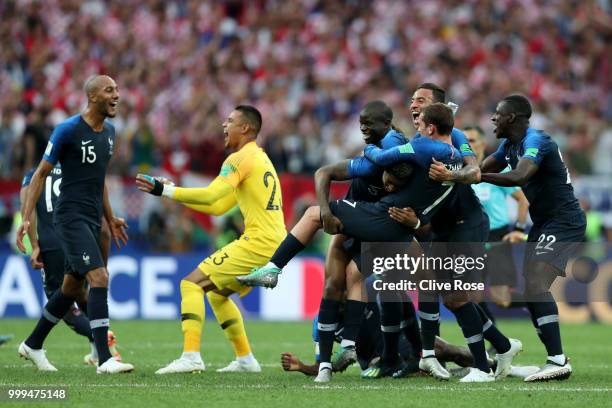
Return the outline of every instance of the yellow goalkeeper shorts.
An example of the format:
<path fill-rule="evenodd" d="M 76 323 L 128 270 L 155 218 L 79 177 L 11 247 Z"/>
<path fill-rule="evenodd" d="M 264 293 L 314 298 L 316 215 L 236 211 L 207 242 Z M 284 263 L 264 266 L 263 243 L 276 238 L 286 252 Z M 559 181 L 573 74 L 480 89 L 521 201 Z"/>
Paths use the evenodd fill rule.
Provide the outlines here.
<path fill-rule="evenodd" d="M 208 277 L 220 290 L 228 289 L 238 293 L 241 297 L 249 293 L 252 288 L 240 284 L 235 277 L 250 273 L 252 268 L 263 266 L 269 261 L 270 256 L 264 256 L 251 251 L 240 244 L 237 239 L 213 253 L 198 265 L 198 269 Z"/>

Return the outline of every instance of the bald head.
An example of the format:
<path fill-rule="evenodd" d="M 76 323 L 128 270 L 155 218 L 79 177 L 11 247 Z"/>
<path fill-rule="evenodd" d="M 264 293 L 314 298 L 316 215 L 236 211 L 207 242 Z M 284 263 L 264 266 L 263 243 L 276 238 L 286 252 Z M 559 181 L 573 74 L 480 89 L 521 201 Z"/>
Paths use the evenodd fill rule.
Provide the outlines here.
<path fill-rule="evenodd" d="M 98 91 L 106 86 L 111 86 L 115 87 L 115 81 L 110 77 L 106 75 L 96 75 L 89 77 L 86 81 L 84 86 L 84 90 L 89 100 L 93 94 L 94 96 Z"/>
<path fill-rule="evenodd" d="M 375 120 L 380 121 L 384 123 L 391 124 L 393 117 L 393 113 L 391 109 L 385 102 L 378 100 L 372 101 L 366 104 L 362 110 L 362 114 L 366 115 Z"/>
<path fill-rule="evenodd" d="M 119 100 L 119 91 L 117 85 L 113 79 L 106 75 L 96 75 L 87 79 L 84 86 L 84 92 L 86 92 L 88 109 L 95 111 L 102 117 L 115 117 Z"/>

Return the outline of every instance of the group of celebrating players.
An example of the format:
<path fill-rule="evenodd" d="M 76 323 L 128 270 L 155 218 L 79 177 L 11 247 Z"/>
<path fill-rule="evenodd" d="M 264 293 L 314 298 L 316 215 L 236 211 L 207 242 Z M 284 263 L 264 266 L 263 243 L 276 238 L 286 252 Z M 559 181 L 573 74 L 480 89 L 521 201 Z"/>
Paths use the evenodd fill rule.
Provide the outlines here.
<path fill-rule="evenodd" d="M 182 356 L 155 372 L 161 374 L 204 371 L 205 366 L 200 354 L 201 335 L 205 318 L 204 295 L 237 356 L 222 372 L 257 372 L 262 371 L 250 348 L 240 310 L 230 296 L 236 293 L 243 297 L 254 286 L 275 287 L 284 266 L 306 246 L 320 228 L 333 235 L 325 262 L 325 285 L 313 336 L 318 345 L 317 365 L 306 366 L 290 353 L 282 354 L 283 368 L 316 375 L 315 382 L 330 382 L 333 371 L 342 371 L 358 360 L 364 378 L 401 377 L 419 370 L 443 381 L 452 377 L 442 362 L 453 361 L 467 368 L 460 382 L 491 382 L 515 374 L 530 382 L 569 378 L 572 369 L 562 349 L 557 307 L 549 288 L 557 276 L 562 275 L 575 244 L 583 241 L 586 224 L 557 145 L 545 132 L 528 127 L 532 106 L 523 95 L 508 95 L 498 105 L 492 118 L 497 139 L 504 139 L 496 152 L 479 163 L 464 133 L 454 127 L 454 111 L 445 104 L 445 91 L 433 83 L 424 83 L 415 90 L 411 106 L 416 133 L 410 140 L 392 125 L 393 112 L 383 101 L 368 102 L 360 114 L 360 127 L 366 143 L 364 155 L 320 168 L 314 175 L 318 206 L 311 206 L 288 234 L 285 229 L 279 178 L 268 156 L 255 142 L 263 121 L 257 109 L 246 104 L 235 107 L 223 124 L 226 148 L 233 150 L 224 162 L 219 174 L 206 188 L 182 188 L 163 178 L 137 174 L 136 185 L 141 191 L 181 202 L 197 211 L 219 216 L 238 205 L 244 217 L 244 234 L 206 258 L 180 282 L 181 322 L 184 341 Z M 104 181 L 107 165 L 112 155 L 115 131 L 106 118 L 115 116 L 119 97 L 118 87 L 109 76 L 95 76 L 86 82 L 87 108 L 56 127 L 38 168 L 27 179 L 22 197 L 22 223 L 17 236 L 18 248 L 25 250 L 23 239 L 27 233 L 32 243 L 31 263 L 43 271 L 49 301 L 31 335 L 19 347 L 19 354 L 33 362 L 40 370 L 55 371 L 41 347 L 50 330 L 78 304 L 81 315 L 81 333 L 92 339 L 92 360 L 98 363 L 97 373 L 131 372 L 135 367 L 113 356 L 108 347 L 108 273 L 105 266 L 111 239 L 119 246 L 126 243 L 125 222 L 113 215 Z M 527 241 L 539 244 L 526 252 L 524 304 L 547 351 L 546 364 L 522 374 L 511 363 L 522 348 L 521 341 L 504 336 L 471 294 L 464 290 L 419 292 L 418 314 L 406 293 L 397 290 L 378 297 L 372 291 L 371 267 L 362 258 L 362 244 L 399 242 L 411 256 L 451 254 L 450 243 L 485 243 L 489 238 L 490 222 L 470 184 L 522 186 L 533 222 Z M 439 337 L 440 299 L 453 312 L 466 340 L 467 349 L 450 345 Z M 330 182 L 338 180 L 353 181 L 345 199 L 329 201 Z M 494 360 L 487 355 L 485 339 L 496 351 Z M 332 359 L 334 340 L 341 342 Z M 442 278 L 457 278 L 452 271 Z M 48 239 L 51 230 L 56 238 Z"/>

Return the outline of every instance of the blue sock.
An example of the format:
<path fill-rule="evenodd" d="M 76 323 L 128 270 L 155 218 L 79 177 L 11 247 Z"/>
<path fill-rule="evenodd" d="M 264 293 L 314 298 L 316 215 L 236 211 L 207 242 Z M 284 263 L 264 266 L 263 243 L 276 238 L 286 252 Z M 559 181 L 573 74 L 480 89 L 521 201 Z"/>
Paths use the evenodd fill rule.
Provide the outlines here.
<path fill-rule="evenodd" d="M 427 298 L 424 296 L 419 295 L 419 301 L 418 305 L 419 311 L 418 313 L 421 325 L 421 333 L 422 349 L 427 350 L 434 350 L 435 338 L 439 330 L 440 308 L 439 302 L 436 295 L 435 298 Z"/>
<path fill-rule="evenodd" d="M 325 363 L 330 363 L 334 340 L 335 338 L 335 332 L 338 326 L 340 302 L 335 300 L 322 298 L 320 305 L 318 320 L 319 350 L 320 350 L 320 362 Z"/>
<path fill-rule="evenodd" d="M 498 353 L 505 353 L 510 350 L 511 345 L 509 339 L 498 330 L 493 321 L 491 321 L 485 311 L 481 307 L 479 303 L 474 305 L 479 314 L 483 323 L 482 330 L 485 339 L 488 340 Z"/>
<path fill-rule="evenodd" d="M 551 292 L 547 292 L 534 296 L 537 302 L 528 302 L 528 308 L 532 316 L 532 321 L 536 323 L 539 336 L 545 347 L 549 356 L 553 356 L 563 354 L 559 322 L 558 309 Z"/>
<path fill-rule="evenodd" d="M 74 299 L 63 294 L 61 290 L 57 290 L 48 301 L 43 310 L 42 316 L 31 334 L 25 341 L 26 345 L 33 349 L 41 349 L 44 341 L 50 332 L 68 311 L 74 302 Z"/>
<path fill-rule="evenodd" d="M 282 270 L 289 262 L 292 259 L 300 252 L 306 247 L 292 234 L 288 233 L 285 239 L 281 243 L 275 252 L 270 260 L 274 264 Z"/>
<path fill-rule="evenodd" d="M 382 357 L 382 362 L 389 366 L 396 363 L 399 357 L 398 350 L 399 338 L 401 331 L 402 305 L 400 302 L 381 302 L 380 312 L 381 310 L 381 328 L 384 346 Z"/>
<path fill-rule="evenodd" d="M 364 310 L 366 306 L 365 302 L 350 300 L 345 301 L 344 314 L 344 328 L 342 335 L 343 340 L 348 340 L 356 342 L 358 334 L 364 318 Z"/>
<path fill-rule="evenodd" d="M 490 371 L 487 360 L 482 329 L 482 321 L 473 303 L 469 302 L 456 309 L 452 310 L 461 328 L 469 348 L 474 358 L 474 367 L 488 373 Z"/>
<path fill-rule="evenodd" d="M 90 342 L 94 342 L 92 331 L 90 325 L 89 319 L 85 315 L 80 309 L 72 308 L 63 318 L 64 322 L 75 332 L 80 335 L 87 337 Z"/>
<path fill-rule="evenodd" d="M 90 325 L 96 349 L 98 353 L 99 365 L 101 365 L 112 357 L 108 345 L 108 333 L 109 321 L 107 295 L 108 295 L 108 288 L 95 287 L 89 289 L 88 314 L 90 321 Z"/>

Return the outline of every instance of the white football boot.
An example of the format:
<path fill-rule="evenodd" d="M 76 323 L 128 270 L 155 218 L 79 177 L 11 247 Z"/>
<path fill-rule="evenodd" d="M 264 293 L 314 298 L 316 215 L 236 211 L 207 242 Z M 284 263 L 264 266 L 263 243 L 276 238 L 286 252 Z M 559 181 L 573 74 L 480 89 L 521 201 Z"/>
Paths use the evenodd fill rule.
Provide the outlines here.
<path fill-rule="evenodd" d="M 332 369 L 328 367 L 324 367 L 319 370 L 318 374 L 314 380 L 314 382 L 319 383 L 326 383 L 331 381 L 332 375 Z"/>
<path fill-rule="evenodd" d="M 523 379 L 533 374 L 534 374 L 540 370 L 540 367 L 536 366 L 511 366 L 510 371 L 507 377 L 523 378 Z"/>
<path fill-rule="evenodd" d="M 468 383 L 491 382 L 495 382 L 495 377 L 492 371 L 489 371 L 489 373 L 484 372 L 479 369 L 470 366 L 470 372 L 465 376 L 458 381 L 464 383 Z"/>
<path fill-rule="evenodd" d="M 222 368 L 216 370 L 216 372 L 250 372 L 257 373 L 261 372 L 261 368 L 258 362 L 254 358 L 249 361 L 237 360 L 232 361 L 226 366 Z"/>
<path fill-rule="evenodd" d="M 533 382 L 555 380 L 564 380 L 570 377 L 572 372 L 572 368 L 569 362 L 569 358 L 566 358 L 565 364 L 561 365 L 549 360 L 547 360 L 546 364 L 539 370 L 535 373 L 526 377 L 524 380 L 526 382 Z"/>
<path fill-rule="evenodd" d="M 419 362 L 419 369 L 424 372 L 432 376 L 437 379 L 446 381 L 450 379 L 451 375 L 440 363 L 435 357 L 428 357 L 424 358 L 421 358 Z"/>
<path fill-rule="evenodd" d="M 497 362 L 497 366 L 495 372 L 495 379 L 501 379 L 507 376 L 510 371 L 513 358 L 517 355 L 522 351 L 522 344 L 519 340 L 515 339 L 509 339 L 510 343 L 510 349 L 504 353 L 500 353 L 496 354 L 495 359 Z"/>
<path fill-rule="evenodd" d="M 173 361 L 165 367 L 158 369 L 154 374 L 163 374 L 186 373 L 197 373 L 201 372 L 205 370 L 205 366 L 204 362 L 200 359 L 192 359 L 181 357 Z"/>
<path fill-rule="evenodd" d="M 124 363 L 117 361 L 113 356 L 105 362 L 102 365 L 98 366 L 96 370 L 97 374 L 107 374 L 128 373 L 134 371 L 134 367 L 132 364 Z"/>
<path fill-rule="evenodd" d="M 43 371 L 52 372 L 58 371 L 48 360 L 45 353 L 44 349 L 35 350 L 26 345 L 23 341 L 19 346 L 18 350 L 18 354 L 22 357 L 28 360 L 32 361 L 39 371 Z"/>

